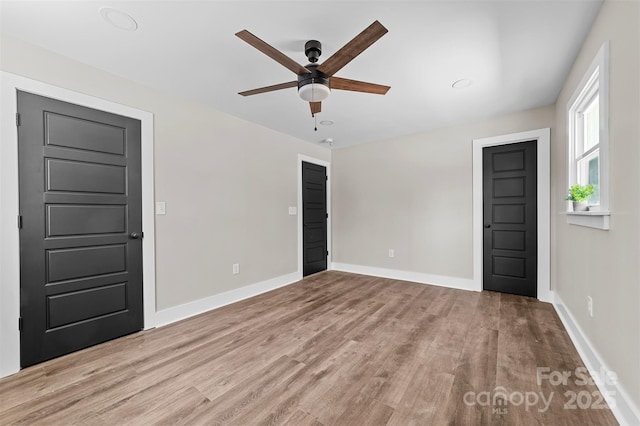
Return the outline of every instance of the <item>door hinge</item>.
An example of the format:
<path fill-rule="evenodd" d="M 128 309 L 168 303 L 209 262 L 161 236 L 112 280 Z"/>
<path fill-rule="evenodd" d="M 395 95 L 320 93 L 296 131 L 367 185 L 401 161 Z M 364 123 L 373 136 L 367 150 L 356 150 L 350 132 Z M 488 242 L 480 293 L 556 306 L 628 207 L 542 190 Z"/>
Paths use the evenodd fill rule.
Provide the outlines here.
<path fill-rule="evenodd" d="M 329 216 L 328 212 L 327 214 L 326 212 L 326 218 L 330 217 Z"/>
<path fill-rule="evenodd" d="M 22 317 L 19 317 L 18 322 L 18 327 L 19 331 L 22 331 L 23 329 L 23 321 Z"/>
<path fill-rule="evenodd" d="M 16 113 L 16 126 L 18 126 L 18 128 L 21 124 L 21 120 L 20 113 Z"/>
<path fill-rule="evenodd" d="M 326 252 L 326 256 L 330 255 L 329 254 L 328 249 Z"/>
<path fill-rule="evenodd" d="M 325 176 L 325 180 L 328 181 L 328 176 Z"/>
<path fill-rule="evenodd" d="M 23 220 L 21 215 L 18 215 L 18 229 L 22 229 L 23 224 Z"/>

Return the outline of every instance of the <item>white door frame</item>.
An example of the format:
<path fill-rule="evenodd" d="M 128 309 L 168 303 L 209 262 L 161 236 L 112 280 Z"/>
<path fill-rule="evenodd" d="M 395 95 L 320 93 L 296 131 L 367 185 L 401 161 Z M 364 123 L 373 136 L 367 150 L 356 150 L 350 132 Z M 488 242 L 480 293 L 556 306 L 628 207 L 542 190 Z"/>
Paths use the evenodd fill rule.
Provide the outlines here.
<path fill-rule="evenodd" d="M 540 301 L 553 302 L 553 294 L 550 288 L 550 238 L 551 234 L 550 221 L 550 128 L 544 128 L 535 130 L 499 136 L 473 140 L 473 262 L 474 286 L 477 291 L 483 291 L 482 277 L 483 253 L 483 172 L 482 151 L 484 147 L 504 145 L 533 140 L 537 140 L 537 292 L 537 296 Z"/>
<path fill-rule="evenodd" d="M 153 114 L 148 112 L 115 103 L 51 85 L 7 72 L 0 72 L 0 122 L 1 126 L 0 143 L 0 338 L 0 377 L 4 377 L 20 370 L 20 337 L 18 327 L 18 320 L 20 313 L 20 281 L 19 234 L 17 226 L 17 219 L 19 210 L 18 163 L 18 142 L 16 122 L 17 104 L 17 90 L 31 93 L 87 107 L 134 118 L 141 121 L 142 177 L 142 219 L 144 236 L 143 243 L 143 293 L 144 329 L 155 327 L 156 304 L 155 299 L 155 244 L 153 158 Z"/>
<path fill-rule="evenodd" d="M 331 269 L 332 248 L 331 239 L 332 230 L 331 221 L 332 217 L 331 210 L 331 163 L 329 162 L 299 154 L 297 164 L 298 186 L 298 198 L 297 202 L 298 226 L 298 279 L 303 279 L 303 229 L 302 182 L 302 163 L 306 162 L 326 167 L 327 177 L 326 193 L 327 211 L 329 213 L 327 221 L 327 248 L 328 252 L 327 261 L 327 270 Z"/>

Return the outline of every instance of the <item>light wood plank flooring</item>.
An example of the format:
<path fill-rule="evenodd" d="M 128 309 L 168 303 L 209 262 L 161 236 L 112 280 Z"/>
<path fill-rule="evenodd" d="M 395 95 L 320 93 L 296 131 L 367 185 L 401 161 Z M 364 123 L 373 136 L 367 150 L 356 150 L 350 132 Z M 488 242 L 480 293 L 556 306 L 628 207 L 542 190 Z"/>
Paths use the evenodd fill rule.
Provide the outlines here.
<path fill-rule="evenodd" d="M 489 292 L 478 293 L 337 272 L 326 272 L 277 290 L 161 328 L 132 335 L 28 368 L 0 381 L 0 424 L 149 425 L 153 424 L 322 425 L 410 425 L 545 424 L 560 425 L 617 424 L 608 408 L 569 409 L 564 405 L 571 402 L 564 392 L 596 392 L 597 387 L 576 385 L 574 378 L 555 386 L 545 379 L 538 385 L 536 367 L 548 367 L 549 371 L 572 372 L 583 365 L 552 306 L 532 299 Z M 534 402 L 534 393 L 541 400 L 527 408 L 521 397 Z"/>

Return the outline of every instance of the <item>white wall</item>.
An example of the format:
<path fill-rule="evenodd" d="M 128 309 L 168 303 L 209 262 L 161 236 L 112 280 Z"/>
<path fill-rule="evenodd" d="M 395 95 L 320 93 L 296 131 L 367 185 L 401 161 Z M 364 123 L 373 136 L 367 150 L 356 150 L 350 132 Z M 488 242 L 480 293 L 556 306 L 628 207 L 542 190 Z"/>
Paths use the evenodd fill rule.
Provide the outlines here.
<path fill-rule="evenodd" d="M 333 151 L 332 163 L 334 173 L 333 186 L 333 262 L 456 278 L 473 279 L 472 189 L 472 140 L 553 126 L 554 108 L 550 106 L 506 115 L 473 123 L 376 143 L 365 144 Z M 388 249 L 395 249 L 395 258 L 388 258 Z"/>
<path fill-rule="evenodd" d="M 640 413 L 640 270 L 640 150 L 640 1 L 610 1 L 605 2 L 564 85 L 556 104 L 556 129 L 552 144 L 552 228 L 555 245 L 553 251 L 552 285 L 606 366 L 618 375 L 619 384 L 629 395 Z M 605 231 L 567 224 L 563 211 L 568 184 L 567 171 L 567 103 L 602 44 L 610 39 L 610 190 L 611 230 Z M 589 316 L 587 310 L 587 296 L 593 297 L 594 317 Z"/>
<path fill-rule="evenodd" d="M 288 206 L 297 206 L 297 175 L 298 153 L 328 161 L 331 155 L 330 151 L 211 109 L 96 69 L 14 39 L 2 37 L 0 69 L 16 74 L 153 113 L 155 128 L 155 199 L 166 202 L 167 212 L 166 216 L 156 216 L 156 294 L 158 311 L 296 272 L 298 268 L 297 251 L 297 217 L 288 215 Z M 240 275 L 232 275 L 232 263 L 240 263 Z M 18 286 L 18 283 L 2 281 L 2 285 Z"/>

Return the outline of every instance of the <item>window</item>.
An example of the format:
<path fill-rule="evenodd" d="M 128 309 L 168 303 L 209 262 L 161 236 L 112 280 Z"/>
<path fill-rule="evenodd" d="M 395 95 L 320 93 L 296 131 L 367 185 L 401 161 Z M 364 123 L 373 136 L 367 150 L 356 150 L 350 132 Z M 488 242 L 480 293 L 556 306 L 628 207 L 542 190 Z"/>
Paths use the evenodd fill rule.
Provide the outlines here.
<path fill-rule="evenodd" d="M 576 141 L 575 158 L 577 174 L 575 182 L 582 185 L 592 185 L 595 191 L 593 195 L 589 200 L 590 207 L 599 206 L 600 202 L 599 193 L 600 172 L 599 163 L 600 154 L 599 131 L 599 97 L 597 93 L 597 84 L 595 84 L 596 94 L 587 101 L 585 108 L 579 108 L 575 116 L 575 119 L 579 127 L 576 133 Z"/>
<path fill-rule="evenodd" d="M 594 193 L 588 201 L 589 205 L 589 213 L 568 212 L 568 221 L 572 223 L 604 229 L 608 229 L 608 218 L 602 218 L 609 215 L 608 182 L 608 90 L 609 76 L 608 65 L 609 59 L 608 42 L 605 42 L 598 52 L 593 62 L 577 88 L 568 104 L 568 145 L 569 149 L 568 180 L 568 187 L 577 184 L 594 186 Z M 592 219 L 582 219 L 570 218 L 574 215 L 590 215 Z M 590 226 L 587 222 L 593 222 Z"/>

